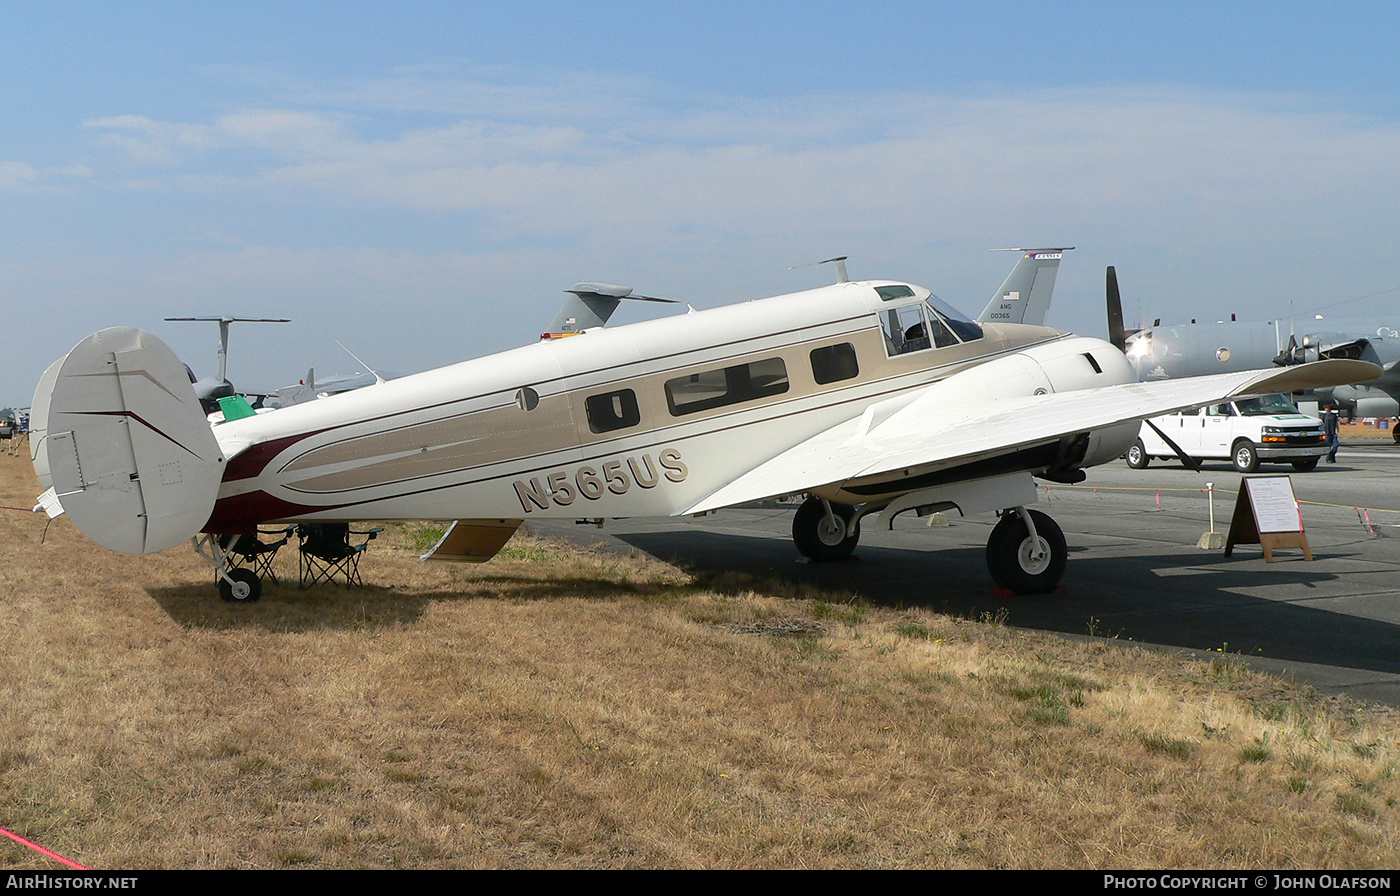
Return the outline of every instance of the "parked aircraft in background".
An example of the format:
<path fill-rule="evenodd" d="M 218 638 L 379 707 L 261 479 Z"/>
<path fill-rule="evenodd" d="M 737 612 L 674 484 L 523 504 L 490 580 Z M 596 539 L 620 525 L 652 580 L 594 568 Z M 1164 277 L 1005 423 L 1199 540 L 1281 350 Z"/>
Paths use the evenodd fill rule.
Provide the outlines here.
<path fill-rule="evenodd" d="M 1059 264 L 1064 252 L 1071 251 L 1074 247 L 1037 249 L 1002 249 L 997 251 L 1022 253 L 1022 257 L 978 317 L 980 323 L 1013 323 L 1043 326 L 1048 313 Z"/>
<path fill-rule="evenodd" d="M 218 372 L 216 378 L 197 378 L 187 364 L 186 369 L 195 391 L 206 414 L 219 412 L 218 399 L 233 396 L 237 391 L 227 378 L 227 357 L 230 325 L 234 322 L 264 322 L 289 323 L 289 319 L 258 319 L 221 316 L 206 316 L 204 317 L 171 317 L 164 320 L 185 322 L 192 321 L 217 322 L 219 326 L 219 346 L 217 352 Z"/>
<path fill-rule="evenodd" d="M 573 297 L 564 301 L 548 329 L 540 335 L 542 339 L 560 338 L 576 335 L 591 329 L 604 327 L 623 300 L 640 301 L 671 304 L 684 304 L 676 300 L 649 296 L 635 295 L 630 287 L 602 283 L 582 282 L 565 291 Z"/>
<path fill-rule="evenodd" d="M 1381 374 L 1374 379 L 1315 391 L 1320 405 L 1334 404 L 1354 416 L 1387 418 L 1400 414 L 1400 319 L 1393 326 L 1377 321 L 1310 319 L 1302 336 L 1294 332 L 1295 323 L 1283 321 L 1226 321 L 1163 325 L 1159 319 L 1148 329 L 1130 330 L 1124 326 L 1115 268 L 1107 268 L 1107 296 L 1110 342 L 1122 349 L 1141 380 L 1148 381 L 1295 364 L 1331 358 L 1364 360 L 1380 366 Z M 1400 426 L 1392 431 L 1400 442 Z"/>
<path fill-rule="evenodd" d="M 1106 342 L 1035 325 L 968 319 L 919 285 L 865 279 L 551 340 L 313 401 L 210 426 L 175 355 L 159 339 L 134 328 L 111 328 L 88 337 L 43 373 L 32 408 L 33 458 L 50 514 L 65 513 L 90 539 L 113 550 L 151 554 L 191 540 L 214 567 L 226 599 L 254 600 L 262 588 L 254 572 L 229 568 L 218 536 L 253 534 L 260 523 L 417 519 L 456 520 L 428 557 L 478 561 L 492 557 L 524 519 L 690 515 L 779 496 L 807 495 L 793 517 L 793 539 L 800 553 L 817 560 L 844 559 L 855 547 L 862 524 L 889 525 L 902 512 L 999 513 L 985 556 L 994 580 L 1019 594 L 1053 590 L 1068 561 L 1065 537 L 1050 517 L 1034 509 L 1037 477 L 1059 482 L 1083 481 L 1085 468 L 1121 457 L 1146 417 L 1226 399 L 1371 379 L 1378 370 L 1363 361 L 1339 361 L 1141 384 L 1122 353 Z M 1023 257 L 1042 276 L 1060 260 Z"/>

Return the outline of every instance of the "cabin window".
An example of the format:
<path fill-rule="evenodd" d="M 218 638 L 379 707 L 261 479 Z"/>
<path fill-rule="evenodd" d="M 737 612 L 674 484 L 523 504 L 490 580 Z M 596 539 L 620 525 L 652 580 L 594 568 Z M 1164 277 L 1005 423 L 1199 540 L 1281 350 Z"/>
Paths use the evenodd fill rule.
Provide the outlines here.
<path fill-rule="evenodd" d="M 604 433 L 637 425 L 640 421 L 640 414 L 635 392 L 629 388 L 617 391 L 589 396 L 585 400 L 585 411 L 590 430 L 595 433 Z"/>
<path fill-rule="evenodd" d="M 816 383 L 822 385 L 854 378 L 859 375 L 859 370 L 854 346 L 850 342 L 814 349 L 810 354 L 813 375 Z"/>
<path fill-rule="evenodd" d="M 790 387 L 784 363 L 779 357 L 690 374 L 667 381 L 664 387 L 672 416 L 680 416 L 785 393 Z"/>

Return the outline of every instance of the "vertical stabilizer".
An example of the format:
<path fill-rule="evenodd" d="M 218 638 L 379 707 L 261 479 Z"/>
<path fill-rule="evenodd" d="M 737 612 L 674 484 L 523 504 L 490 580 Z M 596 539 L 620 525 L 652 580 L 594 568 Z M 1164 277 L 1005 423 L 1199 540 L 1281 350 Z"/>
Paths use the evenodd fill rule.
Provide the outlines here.
<path fill-rule="evenodd" d="M 978 317 L 980 322 L 1005 323 L 1020 323 L 1043 326 L 1048 312 L 1059 263 L 1064 253 L 1075 247 L 998 250 L 1021 252 L 1022 257 L 991 300 Z"/>
<path fill-rule="evenodd" d="M 222 477 L 224 459 L 183 365 L 166 345 L 149 333 L 125 327 L 100 331 L 84 340 L 42 376 L 33 406 L 41 409 L 42 432 L 33 433 L 34 462 L 41 484 L 47 484 L 71 520 L 88 538 L 109 549 L 130 553 L 150 553 L 174 547 L 197 534 L 210 516 Z"/>
<path fill-rule="evenodd" d="M 598 283 L 579 283 L 567 292 L 573 296 L 565 300 L 546 332 L 547 336 L 573 335 L 588 329 L 604 326 L 623 299 L 631 294 L 632 290 L 628 287 Z"/>

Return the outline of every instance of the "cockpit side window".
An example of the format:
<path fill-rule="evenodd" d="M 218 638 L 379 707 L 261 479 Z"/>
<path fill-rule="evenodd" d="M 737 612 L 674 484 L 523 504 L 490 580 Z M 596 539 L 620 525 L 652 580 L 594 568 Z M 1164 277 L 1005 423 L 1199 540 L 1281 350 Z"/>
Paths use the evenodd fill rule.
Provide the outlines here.
<path fill-rule="evenodd" d="M 879 313 L 887 354 L 891 356 L 929 349 L 933 345 L 929 338 L 921 303 L 884 310 Z"/>
<path fill-rule="evenodd" d="M 945 317 L 930 306 L 920 303 L 879 311 L 879 316 L 888 355 L 893 356 L 933 348 L 943 348 L 956 345 L 965 340 L 955 330 L 950 319 Z M 975 338 L 982 338 L 980 328 L 976 328 Z"/>

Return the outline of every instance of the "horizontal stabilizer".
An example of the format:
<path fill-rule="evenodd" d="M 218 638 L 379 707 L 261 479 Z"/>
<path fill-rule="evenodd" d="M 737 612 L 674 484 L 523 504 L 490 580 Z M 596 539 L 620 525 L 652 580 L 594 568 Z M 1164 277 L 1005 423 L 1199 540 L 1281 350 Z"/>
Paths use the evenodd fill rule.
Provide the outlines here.
<path fill-rule="evenodd" d="M 150 334 L 123 326 L 101 331 L 82 341 L 42 377 L 33 405 L 44 408 L 42 435 L 36 435 L 33 449 L 36 471 L 76 526 L 94 542 L 113 550 L 129 553 L 153 553 L 173 547 L 196 535 L 210 516 L 222 477 L 224 459 L 182 364 L 165 344 Z"/>

